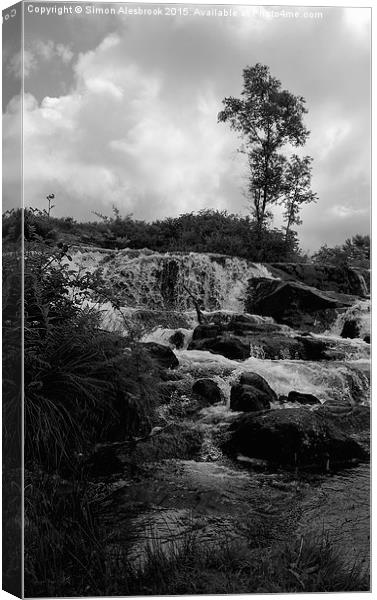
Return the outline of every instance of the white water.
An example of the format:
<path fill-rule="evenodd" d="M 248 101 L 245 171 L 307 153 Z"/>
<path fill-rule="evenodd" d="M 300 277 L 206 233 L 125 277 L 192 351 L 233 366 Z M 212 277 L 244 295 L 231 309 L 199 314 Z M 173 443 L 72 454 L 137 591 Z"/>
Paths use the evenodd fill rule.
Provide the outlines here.
<path fill-rule="evenodd" d="M 188 310 L 193 308 L 193 302 L 185 288 L 201 301 L 205 309 L 210 310 L 220 309 L 238 312 L 243 312 L 246 287 L 250 278 L 255 277 L 274 278 L 265 266 L 234 257 L 209 254 L 190 253 L 186 254 L 170 253 L 162 254 L 145 250 L 137 251 L 125 250 L 114 252 L 97 250 L 87 251 L 78 251 L 73 253 L 70 269 L 82 272 L 93 272 L 100 267 L 105 279 L 116 295 L 122 306 L 164 309 Z"/>
<path fill-rule="evenodd" d="M 254 358 L 250 358 L 242 362 L 228 359 L 222 356 L 203 351 L 191 350 L 176 351 L 180 364 L 180 369 L 183 373 L 195 374 L 199 377 L 207 376 L 216 380 L 220 385 L 227 400 L 229 402 L 231 385 L 239 380 L 242 373 L 246 371 L 257 373 L 263 377 L 278 395 L 288 395 L 289 391 L 294 391 L 313 394 L 322 402 L 330 400 L 343 404 L 369 403 L 369 372 L 370 364 L 368 360 L 363 359 L 345 362 L 318 362 L 287 360 L 269 360 Z"/>
<path fill-rule="evenodd" d="M 356 320 L 360 329 L 360 335 L 361 339 L 371 331 L 371 304 L 370 300 L 361 300 L 349 308 L 338 316 L 336 320 L 327 333 L 331 335 L 340 336 L 345 322 L 351 320 Z"/>
<path fill-rule="evenodd" d="M 315 336 L 331 343 L 334 350 L 342 351 L 347 360 L 314 362 L 295 360 L 265 360 L 257 348 L 251 348 L 252 357 L 242 362 L 230 360 L 222 356 L 202 351 L 187 350 L 196 323 L 196 313 L 193 309 L 192 301 L 184 286 L 196 297 L 202 299 L 206 310 L 202 312 L 209 322 L 228 322 L 235 313 L 243 313 L 247 280 L 252 277 L 273 277 L 265 266 L 251 263 L 241 259 L 209 254 L 161 254 L 147 250 L 135 251 L 126 249 L 118 252 L 95 250 L 74 252 L 70 269 L 93 272 L 100 267 L 107 282 L 124 307 L 119 310 L 114 309 L 109 302 L 101 305 L 87 304 L 101 310 L 103 327 L 109 330 L 125 333 L 139 308 L 150 309 L 156 313 L 163 310 L 176 311 L 188 322 L 184 327 L 158 325 L 143 336 L 142 341 L 152 341 L 172 346 L 170 338 L 178 329 L 184 336 L 183 350 L 175 350 L 180 362 L 180 371 L 192 381 L 199 377 L 212 377 L 219 385 L 228 404 L 231 385 L 238 380 L 242 371 L 253 371 L 264 377 L 278 396 L 294 391 L 313 394 L 322 402 L 328 400 L 340 403 L 369 403 L 369 345 L 361 340 L 344 340 L 339 337 L 346 319 L 354 318 L 358 320 L 361 330 L 361 337 L 370 331 L 370 301 L 364 299 L 342 313 L 331 328 L 325 335 Z M 274 322 L 270 317 L 259 317 L 261 322 Z"/>
<path fill-rule="evenodd" d="M 174 344 L 170 342 L 170 338 L 178 331 L 184 335 L 183 349 L 187 349 L 188 346 L 191 341 L 194 330 L 183 328 L 176 329 L 157 327 L 150 332 L 144 335 L 141 339 L 142 342 L 154 342 L 160 344 L 166 345 L 172 348 L 175 348 Z"/>

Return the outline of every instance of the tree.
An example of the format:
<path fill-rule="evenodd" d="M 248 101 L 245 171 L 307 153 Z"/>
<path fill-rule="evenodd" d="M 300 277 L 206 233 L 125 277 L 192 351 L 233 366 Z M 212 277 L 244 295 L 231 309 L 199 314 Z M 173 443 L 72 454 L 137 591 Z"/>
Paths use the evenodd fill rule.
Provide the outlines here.
<path fill-rule="evenodd" d="M 284 193 L 283 204 L 285 208 L 284 215 L 284 219 L 286 223 L 285 230 L 285 239 L 288 244 L 291 229 L 294 224 L 299 225 L 303 222 L 299 215 L 302 205 L 317 201 L 317 195 L 311 191 L 311 168 L 312 158 L 308 156 L 300 159 L 295 153 L 286 164 L 284 180 Z"/>
<path fill-rule="evenodd" d="M 369 269 L 370 265 L 370 235 L 365 235 L 357 234 L 351 238 L 348 238 L 341 246 L 329 247 L 326 245 L 322 246 L 317 252 L 313 254 L 312 259 L 314 262 L 322 264 L 331 264 L 340 267 L 355 267 Z"/>
<path fill-rule="evenodd" d="M 269 68 L 259 63 L 252 67 L 247 67 L 243 72 L 244 85 L 240 98 L 227 97 L 223 101 L 224 108 L 218 115 L 218 122 L 228 122 L 232 130 L 238 132 L 245 142 L 240 151 L 247 154 L 250 173 L 248 192 L 251 198 L 254 216 L 257 222 L 258 238 L 261 243 L 263 229 L 270 216 L 270 207 L 278 202 L 284 191 L 284 173 L 286 158 L 280 151 L 288 143 L 296 147 L 303 146 L 310 132 L 303 125 L 303 116 L 307 111 L 304 98 L 293 94 L 281 88 L 281 82 L 270 74 Z"/>

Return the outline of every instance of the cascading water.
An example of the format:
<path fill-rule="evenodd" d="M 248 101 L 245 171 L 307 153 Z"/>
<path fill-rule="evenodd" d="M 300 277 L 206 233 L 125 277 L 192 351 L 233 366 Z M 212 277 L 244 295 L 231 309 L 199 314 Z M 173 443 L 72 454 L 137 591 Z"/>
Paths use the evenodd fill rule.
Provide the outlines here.
<path fill-rule="evenodd" d="M 224 324 L 229 322 L 235 314 L 244 313 L 244 300 L 248 278 L 274 278 L 265 266 L 237 258 L 218 255 L 190 253 L 186 254 L 172 253 L 161 254 L 147 250 L 125 250 L 119 251 L 91 250 L 85 251 L 81 249 L 72 255 L 71 269 L 92 272 L 100 267 L 104 278 L 123 307 L 119 310 L 112 307 L 111 303 L 101 304 L 100 309 L 104 328 L 123 332 L 127 331 L 128 324 L 140 317 L 141 312 L 153 313 L 152 325 L 144 330 L 142 341 L 169 345 L 176 353 L 180 362 L 180 370 L 194 381 L 195 377 L 214 377 L 228 402 L 232 383 L 236 382 L 243 371 L 253 371 L 264 377 L 278 395 L 286 395 L 292 390 L 315 395 L 322 403 L 327 400 L 352 404 L 369 402 L 369 345 L 361 340 L 344 340 L 339 337 L 345 322 L 350 319 L 358 319 L 362 336 L 370 330 L 370 301 L 362 300 L 339 315 L 336 321 L 327 333 L 319 337 L 331 343 L 333 348 L 343 349 L 345 362 L 331 361 L 313 362 L 297 360 L 267 360 L 251 345 L 250 358 L 242 362 L 232 360 L 205 351 L 187 350 L 194 329 L 197 324 L 192 297 L 197 298 L 205 309 L 202 314 L 206 321 Z M 181 350 L 176 350 L 171 338 L 178 329 L 181 337 Z M 274 322 L 270 317 L 257 317 L 261 324 Z M 167 313 L 173 322 L 164 320 Z M 143 326 L 144 313 L 139 323 Z M 96 308 L 95 304 L 87 303 Z"/>
<path fill-rule="evenodd" d="M 176 503 L 186 501 L 192 514 L 208 498 L 204 513 L 213 521 L 214 507 L 220 506 L 220 517 L 216 522 L 227 523 L 235 505 L 243 518 L 250 506 L 250 486 L 254 486 L 256 507 L 275 504 L 279 513 L 286 504 L 280 484 L 278 497 L 274 485 L 283 474 L 257 473 L 230 466 L 217 441 L 218 433 L 228 432 L 229 424 L 240 415 L 230 410 L 231 389 L 244 372 L 252 372 L 262 376 L 278 396 L 286 396 L 292 391 L 314 395 L 341 419 L 350 412 L 350 406 L 369 403 L 370 372 L 369 345 L 363 339 L 369 332 L 370 302 L 363 300 L 339 314 L 337 320 L 325 334 L 316 335 L 305 332 L 312 343 L 323 343 L 336 354 L 342 355 L 344 359 L 308 361 L 283 358 L 274 360 L 264 359 L 250 333 L 250 357 L 245 360 L 231 360 L 221 355 L 202 350 L 187 350 L 198 322 L 194 299 L 201 303 L 201 313 L 204 323 L 211 323 L 227 336 L 238 314 L 238 335 L 242 338 L 242 325 L 252 321 L 258 331 L 273 336 L 274 322 L 273 318 L 246 314 L 243 307 L 249 278 L 273 278 L 266 267 L 235 258 L 201 254 L 161 254 L 145 250 L 102 251 L 78 249 L 69 268 L 91 273 L 100 268 L 112 294 L 117 298 L 120 309 L 115 309 L 111 303 L 86 302 L 87 309 L 100 310 L 103 329 L 125 333 L 133 328 L 137 330 L 142 342 L 152 342 L 171 347 L 180 362 L 165 390 L 172 389 L 170 399 L 158 407 L 159 417 L 167 426 L 185 423 L 204 435 L 199 457 L 189 461 L 178 460 L 179 469 L 174 461 L 164 461 L 163 482 L 148 474 L 144 492 L 152 497 L 153 505 L 147 516 L 153 526 L 154 535 L 164 539 L 165 519 L 171 529 L 179 532 L 175 522 L 186 515 L 176 507 Z M 323 489 L 318 481 L 310 494 L 305 481 L 304 493 L 309 497 L 308 505 L 309 517 L 303 520 L 302 528 L 309 527 L 314 518 L 325 531 L 324 520 L 332 509 L 337 521 L 330 520 L 331 526 L 343 530 L 345 516 L 354 519 L 354 502 L 368 497 L 368 473 L 362 473 L 363 465 L 354 469 L 351 477 L 343 482 L 326 475 L 325 484 L 329 483 L 329 489 L 325 489 L 327 504 L 322 499 L 316 505 L 312 496 Z M 210 379 L 218 385 L 224 401 L 197 409 L 192 391 L 197 379 Z M 356 320 L 359 325 L 360 339 L 343 339 L 339 337 L 347 320 Z M 287 327 L 278 326 L 279 336 L 293 337 L 298 333 Z M 358 554 L 362 544 L 354 545 L 355 534 L 353 530 L 349 537 L 354 553 Z M 270 408 L 283 410 L 293 404 L 273 402 Z M 224 519 L 224 498 L 229 493 L 226 518 Z M 138 519 L 133 523 L 144 531 L 147 526 Z M 361 530 L 364 542 L 368 533 L 366 524 Z M 198 524 L 205 520 L 203 512 L 199 512 Z M 136 546 L 132 549 L 143 555 L 144 549 Z M 166 504 L 170 498 L 173 504 L 166 513 Z M 322 410 L 316 406 L 301 410 Z M 160 507 L 158 494 L 163 494 Z M 266 500 L 259 495 L 264 491 Z M 346 500 L 338 498 L 343 493 Z M 295 495 L 295 515 L 297 510 Z M 214 534 L 218 539 L 218 530 Z"/>
<path fill-rule="evenodd" d="M 361 339 L 370 334 L 371 324 L 371 304 L 370 300 L 361 300 L 339 315 L 331 327 L 328 332 L 331 335 L 340 336 L 347 321 L 355 321 L 359 330 L 359 336 Z"/>
<path fill-rule="evenodd" d="M 201 351 L 188 351 L 184 350 L 178 352 L 182 373 L 194 373 L 201 377 L 205 376 L 223 380 L 222 387 L 226 394 L 226 401 L 230 399 L 230 389 L 232 384 L 238 381 L 243 372 L 253 372 L 261 375 L 278 395 L 287 395 L 291 391 L 313 394 L 322 402 L 332 400 L 342 404 L 360 404 L 369 402 L 369 361 L 364 359 L 342 363 L 338 362 L 318 362 L 287 360 L 266 360 L 252 357 L 242 362 L 228 359 L 222 356 Z"/>
<path fill-rule="evenodd" d="M 156 310 L 188 310 L 193 308 L 193 298 L 197 299 L 202 308 L 209 310 L 226 310 L 242 312 L 244 308 L 244 295 L 248 280 L 253 277 L 275 278 L 264 265 L 252 263 L 243 259 L 212 254 L 190 253 L 186 254 L 172 253 L 161 254 L 156 252 L 127 250 L 117 252 L 94 250 L 73 252 L 70 268 L 81 272 L 92 272 L 100 268 L 106 281 L 122 306 L 150 308 Z"/>

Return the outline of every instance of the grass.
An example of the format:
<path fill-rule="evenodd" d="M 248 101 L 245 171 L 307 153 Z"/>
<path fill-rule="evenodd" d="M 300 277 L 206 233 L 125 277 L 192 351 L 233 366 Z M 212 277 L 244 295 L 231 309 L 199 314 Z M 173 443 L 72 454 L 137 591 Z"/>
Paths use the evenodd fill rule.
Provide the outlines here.
<path fill-rule="evenodd" d="M 369 591 L 369 576 L 360 563 L 351 568 L 345 565 L 329 537 L 322 533 L 318 538 L 304 537 L 286 542 L 275 542 L 266 547 L 256 547 L 253 540 L 242 539 L 236 542 L 224 537 L 218 539 L 216 543 L 202 543 L 193 531 L 167 544 L 152 538 L 146 549 L 142 566 L 129 562 L 126 548 L 113 543 L 113 532 L 107 530 L 96 516 L 96 500 L 83 483 L 71 485 L 56 477 L 41 475 L 39 481 L 33 473 L 32 482 L 26 489 L 26 501 L 30 493 L 34 501 L 26 504 L 26 554 L 25 592 L 28 597 L 85 596 L 117 595 L 121 596 L 152 595 L 279 593 Z M 98 506 L 103 498 L 98 498 Z"/>
<path fill-rule="evenodd" d="M 369 590 L 369 577 L 356 565 L 351 569 L 345 569 L 337 553 L 325 535 L 318 539 L 305 538 L 265 549 L 250 550 L 246 546 L 223 540 L 216 546 L 204 547 L 194 540 L 169 554 L 156 550 L 149 553 L 147 562 L 142 570 L 134 576 L 132 583 L 132 593 L 157 595 L 194 594 L 289 593 L 363 591 Z"/>

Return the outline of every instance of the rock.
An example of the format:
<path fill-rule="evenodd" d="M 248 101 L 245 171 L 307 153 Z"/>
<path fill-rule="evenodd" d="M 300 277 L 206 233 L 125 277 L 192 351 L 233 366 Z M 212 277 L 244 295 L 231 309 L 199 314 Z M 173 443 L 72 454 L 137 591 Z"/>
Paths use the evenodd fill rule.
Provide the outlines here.
<path fill-rule="evenodd" d="M 213 323 L 198 325 L 194 330 L 192 338 L 193 341 L 206 339 L 210 338 L 214 338 L 220 335 L 224 329 L 221 325 Z"/>
<path fill-rule="evenodd" d="M 369 272 L 365 269 L 357 269 L 349 267 L 339 267 L 331 265 L 327 265 L 310 263 L 271 263 L 268 267 L 272 274 L 286 280 L 291 279 L 298 281 L 323 291 L 332 290 L 338 292 L 352 295 L 365 296 L 368 294 Z"/>
<path fill-rule="evenodd" d="M 230 359 L 235 360 L 239 359 L 244 360 L 250 357 L 250 344 L 246 341 L 241 340 L 235 336 L 229 335 L 220 336 L 220 337 L 197 340 L 193 340 L 188 347 L 189 350 L 206 350 L 215 354 L 220 354 Z"/>
<path fill-rule="evenodd" d="M 171 337 L 170 335 L 169 342 L 173 345 L 174 345 L 176 349 L 182 349 L 184 345 L 185 339 L 184 333 L 183 332 L 179 330 L 173 333 Z"/>
<path fill-rule="evenodd" d="M 270 408 L 270 398 L 269 394 L 251 385 L 245 385 L 237 384 L 232 386 L 231 390 L 230 405 L 230 409 L 234 411 L 250 412 L 254 411 L 258 411 Z"/>
<path fill-rule="evenodd" d="M 295 339 L 303 344 L 304 351 L 301 356 L 304 360 L 316 361 L 317 360 L 322 360 L 326 357 L 325 353 L 328 347 L 328 344 L 321 340 L 309 337 L 310 336 L 297 336 Z"/>
<path fill-rule="evenodd" d="M 176 368 L 180 364 L 176 356 L 172 350 L 167 346 L 153 342 L 148 342 L 142 344 L 142 345 L 151 357 L 157 364 L 160 368 L 172 369 Z"/>
<path fill-rule="evenodd" d="M 279 395 L 278 400 L 279 403 L 282 404 L 286 404 L 288 401 L 288 397 L 285 395 Z"/>
<path fill-rule="evenodd" d="M 363 341 L 369 344 L 371 343 L 371 338 L 370 334 L 368 334 L 364 336 Z"/>
<path fill-rule="evenodd" d="M 364 459 L 368 456 L 365 451 L 350 435 L 343 432 L 328 411 L 319 409 L 311 411 L 305 408 L 288 408 L 266 411 L 256 414 L 246 414 L 239 417 L 229 428 L 229 437 L 223 445 L 224 451 L 233 456 L 240 454 L 254 458 L 265 459 L 277 464 L 296 466 L 315 466 L 327 470 L 328 463 L 332 465 L 346 464 L 354 459 Z"/>
<path fill-rule="evenodd" d="M 196 381 L 193 386 L 192 390 L 194 393 L 208 401 L 208 403 L 212 405 L 222 401 L 222 394 L 220 389 L 217 383 L 211 379 L 207 378 L 203 378 Z"/>
<path fill-rule="evenodd" d="M 273 360 L 284 359 L 295 359 L 315 361 L 318 360 L 327 360 L 331 358 L 327 353 L 328 343 L 317 339 L 304 336 L 289 336 L 285 333 L 278 332 L 267 334 L 251 334 L 239 336 L 225 333 L 216 337 L 192 340 L 188 347 L 189 350 L 206 350 L 216 354 L 220 354 L 231 359 L 245 359 L 251 356 L 255 356 Z"/>
<path fill-rule="evenodd" d="M 262 333 L 263 334 L 280 333 L 288 328 L 277 323 L 271 323 L 261 320 L 254 316 L 240 315 L 234 315 L 224 327 L 224 330 L 239 336 L 258 334 Z"/>
<path fill-rule="evenodd" d="M 241 374 L 239 383 L 242 385 L 252 386 L 262 391 L 269 396 L 271 402 L 277 401 L 277 395 L 272 389 L 269 385 L 267 381 L 260 375 L 256 373 L 252 372 L 245 372 Z"/>
<path fill-rule="evenodd" d="M 295 281 L 283 281 L 264 278 L 253 278 L 249 280 L 248 295 L 245 304 L 247 311 L 266 316 L 271 316 L 279 323 L 284 323 L 293 328 L 316 331 L 320 331 L 336 320 L 337 309 L 351 305 L 351 299 L 336 297 L 320 290 Z"/>
<path fill-rule="evenodd" d="M 171 423 L 154 435 L 150 436 L 136 444 L 131 454 L 126 457 L 137 464 L 142 464 L 161 460 L 174 458 L 183 459 L 193 459 L 198 455 L 201 449 L 203 441 L 203 433 L 193 426 L 189 426 L 185 424 Z"/>
<path fill-rule="evenodd" d="M 346 320 L 343 326 L 343 328 L 341 332 L 341 337 L 344 338 L 348 338 L 352 339 L 359 338 L 360 336 L 360 328 L 357 320 L 356 319 L 352 319 L 350 320 Z"/>
<path fill-rule="evenodd" d="M 319 399 L 313 395 L 311 394 L 293 391 L 289 392 L 289 393 L 287 398 L 288 402 L 293 402 L 305 405 L 320 405 L 321 403 Z"/>

